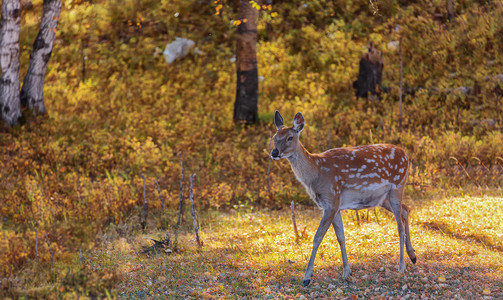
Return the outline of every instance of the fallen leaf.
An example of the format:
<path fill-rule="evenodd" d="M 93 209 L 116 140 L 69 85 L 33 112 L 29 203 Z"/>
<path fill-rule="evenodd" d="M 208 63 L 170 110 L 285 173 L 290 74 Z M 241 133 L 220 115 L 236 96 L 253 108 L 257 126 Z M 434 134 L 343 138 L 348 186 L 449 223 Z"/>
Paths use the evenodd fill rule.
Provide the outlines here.
<path fill-rule="evenodd" d="M 483 294 L 487 295 L 491 294 L 491 291 L 488 289 L 484 289 L 483 292 Z"/>
<path fill-rule="evenodd" d="M 445 282 L 446 280 L 446 278 L 445 277 L 441 275 L 441 276 L 438 277 L 438 281 L 441 282 Z"/>

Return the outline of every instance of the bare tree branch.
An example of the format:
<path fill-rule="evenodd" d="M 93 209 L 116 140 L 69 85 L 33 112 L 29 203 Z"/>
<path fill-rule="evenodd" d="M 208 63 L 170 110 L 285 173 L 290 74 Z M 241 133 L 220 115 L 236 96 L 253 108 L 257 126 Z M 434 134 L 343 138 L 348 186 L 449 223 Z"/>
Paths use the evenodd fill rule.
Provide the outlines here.
<path fill-rule="evenodd" d="M 50 243 L 47 233 L 44 233 L 46 238 L 46 242 L 48 247 L 49 252 L 50 252 L 51 266 L 53 269 L 54 265 L 54 251 L 51 249 L 50 244 Z"/>

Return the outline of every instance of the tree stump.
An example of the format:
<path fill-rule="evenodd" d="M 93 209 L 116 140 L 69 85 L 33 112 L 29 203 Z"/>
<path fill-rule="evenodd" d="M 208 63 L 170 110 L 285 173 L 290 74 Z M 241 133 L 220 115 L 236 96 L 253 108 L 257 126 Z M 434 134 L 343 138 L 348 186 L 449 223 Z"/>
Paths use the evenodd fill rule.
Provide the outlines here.
<path fill-rule="evenodd" d="M 381 92 L 381 83 L 383 66 L 382 57 L 382 53 L 375 48 L 373 42 L 371 42 L 368 49 L 368 52 L 363 55 L 360 61 L 359 66 L 359 72 L 357 80 L 353 82 L 353 86 L 356 91 L 356 97 L 366 98 L 370 95 L 375 95 L 379 96 Z"/>

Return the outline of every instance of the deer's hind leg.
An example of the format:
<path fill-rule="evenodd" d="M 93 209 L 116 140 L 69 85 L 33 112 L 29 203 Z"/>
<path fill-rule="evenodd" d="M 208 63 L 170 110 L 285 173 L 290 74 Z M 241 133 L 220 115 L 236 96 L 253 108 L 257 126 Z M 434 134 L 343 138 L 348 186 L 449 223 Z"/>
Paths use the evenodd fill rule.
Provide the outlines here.
<path fill-rule="evenodd" d="M 406 239 L 404 240 L 405 244 L 407 253 L 409 257 L 414 264 L 416 263 L 416 258 L 415 251 L 411 243 L 409 227 L 409 221 L 408 216 L 409 210 L 407 206 L 402 203 L 403 193 L 403 187 L 398 189 L 391 189 L 388 199 L 383 202 L 381 206 L 387 210 L 393 213 L 397 221 L 397 225 L 398 229 L 400 238 L 401 260 L 402 262 L 403 254 L 403 245 L 402 238 Z M 402 231 L 404 237 L 400 234 Z M 405 267 L 403 264 L 403 270 Z"/>
<path fill-rule="evenodd" d="M 409 220 L 408 216 L 409 212 L 409 208 L 405 205 L 401 203 L 402 211 L 402 221 L 405 227 L 406 239 L 406 250 L 409 257 L 413 264 L 415 264 L 417 260 L 416 258 L 415 251 L 411 243 L 409 227 Z"/>

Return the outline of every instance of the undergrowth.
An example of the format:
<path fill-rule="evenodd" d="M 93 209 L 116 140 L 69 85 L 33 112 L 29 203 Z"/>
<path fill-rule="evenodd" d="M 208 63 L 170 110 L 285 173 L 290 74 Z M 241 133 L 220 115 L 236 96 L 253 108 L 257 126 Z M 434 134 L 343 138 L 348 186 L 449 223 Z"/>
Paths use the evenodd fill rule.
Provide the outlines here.
<path fill-rule="evenodd" d="M 182 159 L 186 174 L 195 173 L 195 194 L 198 208 L 224 210 L 240 207 L 280 209 L 292 200 L 307 204 L 309 200 L 284 161 L 269 165 L 270 138 L 274 130 L 272 119 L 274 110 L 279 109 L 287 119 L 302 110 L 307 123 L 301 139 L 310 152 L 320 152 L 330 148 L 373 143 L 395 143 L 405 148 L 412 162 L 407 192 L 415 199 L 422 199 L 447 189 L 500 195 L 503 181 L 502 84 L 496 77 L 503 68 L 502 54 L 498 46 L 503 44 L 503 8 L 500 2 L 484 3 L 469 0 L 456 2 L 456 18 L 450 22 L 437 16 L 445 13 L 445 1 L 421 1 L 407 6 L 398 1 L 379 1 L 380 14 L 374 15 L 367 1 L 311 1 L 308 6 L 301 3 L 278 3 L 269 11 L 260 12 L 258 55 L 260 81 L 259 123 L 249 127 L 233 124 L 232 117 L 235 89 L 234 39 L 236 14 L 232 3 L 226 3 L 220 14 L 215 14 L 216 4 L 210 1 L 129 1 L 65 1 L 54 49 L 45 81 L 44 98 L 49 115 L 37 118 L 28 116 L 25 124 L 11 129 L 2 127 L 0 134 L 0 197 L 1 201 L 0 274 L 6 278 L 19 278 L 27 266 L 38 260 L 42 270 L 51 265 L 51 248 L 55 264 L 67 264 L 75 260 L 75 253 L 93 247 L 96 235 L 108 226 L 125 226 L 132 215 L 138 215 L 143 202 L 141 173 L 145 175 L 150 212 L 159 212 L 160 206 L 154 180 L 158 180 L 167 210 L 173 211 L 177 208 Z M 379 100 L 355 99 L 351 82 L 356 79 L 359 59 L 371 39 L 384 54 L 383 83 L 393 91 Z M 21 74 L 25 73 L 43 2 L 36 0 L 32 11 L 23 11 L 21 39 Z M 403 42 L 404 80 L 407 87 L 423 89 L 404 97 L 402 133 L 398 127 L 398 52 L 387 44 L 400 38 Z M 193 39 L 198 50 L 168 66 L 160 53 L 166 44 L 178 36 Z M 110 287 L 93 285 L 95 274 L 71 270 L 66 280 L 85 280 L 93 290 L 105 292 Z M 472 93 L 444 92 L 457 87 L 475 87 Z M 47 273 L 41 282 L 62 277 Z M 115 277 L 104 271 L 101 275 Z"/>

